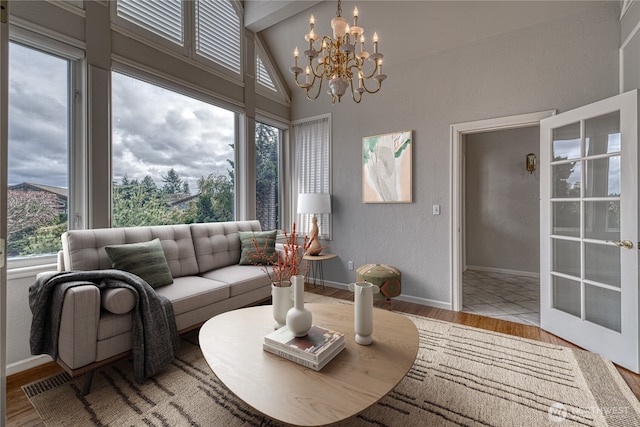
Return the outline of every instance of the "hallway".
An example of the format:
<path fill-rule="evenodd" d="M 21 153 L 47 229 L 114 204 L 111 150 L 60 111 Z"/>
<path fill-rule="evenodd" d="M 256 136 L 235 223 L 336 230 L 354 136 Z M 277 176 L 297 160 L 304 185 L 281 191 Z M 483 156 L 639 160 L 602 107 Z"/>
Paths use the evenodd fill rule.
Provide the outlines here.
<path fill-rule="evenodd" d="M 519 323 L 540 326 L 540 286 L 539 279 L 534 277 L 521 276 L 491 272 L 468 270 L 463 273 L 463 307 L 461 311 Z"/>

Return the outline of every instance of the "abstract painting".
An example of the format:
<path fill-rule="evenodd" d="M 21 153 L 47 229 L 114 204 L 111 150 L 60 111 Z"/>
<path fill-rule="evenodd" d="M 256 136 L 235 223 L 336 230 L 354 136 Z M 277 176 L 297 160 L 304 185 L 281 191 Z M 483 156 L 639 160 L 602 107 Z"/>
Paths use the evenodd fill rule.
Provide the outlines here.
<path fill-rule="evenodd" d="M 411 131 L 403 131 L 363 138 L 363 162 L 362 166 L 363 198 L 363 203 L 412 203 L 412 140 Z"/>

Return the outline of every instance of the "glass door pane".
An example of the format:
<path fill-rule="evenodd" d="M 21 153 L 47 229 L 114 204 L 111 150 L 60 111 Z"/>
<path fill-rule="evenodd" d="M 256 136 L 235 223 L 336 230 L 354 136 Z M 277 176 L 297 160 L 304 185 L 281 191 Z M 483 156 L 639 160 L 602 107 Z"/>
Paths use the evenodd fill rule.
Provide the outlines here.
<path fill-rule="evenodd" d="M 543 119 L 540 124 L 540 197 L 541 201 L 540 230 L 541 328 L 581 347 L 597 353 L 634 372 L 640 373 L 640 287 L 640 257 L 637 249 L 640 212 L 638 202 L 638 175 L 640 130 L 637 125 L 640 116 L 639 91 L 634 90 Z"/>
<path fill-rule="evenodd" d="M 553 235 L 551 248 L 552 252 L 552 304 L 554 308 L 614 330 L 620 326 L 620 293 L 615 290 L 620 287 L 621 273 L 620 249 L 611 243 L 620 239 L 620 115 L 618 111 L 553 129 L 551 173 L 552 182 L 551 201 L 551 228 Z"/>

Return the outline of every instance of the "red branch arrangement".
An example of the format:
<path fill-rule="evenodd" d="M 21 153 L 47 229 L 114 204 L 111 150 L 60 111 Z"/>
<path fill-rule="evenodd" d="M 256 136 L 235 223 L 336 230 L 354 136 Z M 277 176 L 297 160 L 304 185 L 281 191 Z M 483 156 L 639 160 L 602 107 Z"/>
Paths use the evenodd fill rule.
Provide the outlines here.
<path fill-rule="evenodd" d="M 285 239 L 282 252 L 276 251 L 271 257 L 267 256 L 267 241 L 262 249 L 253 238 L 253 245 L 256 251 L 247 253 L 252 259 L 256 260 L 256 264 L 263 264 L 266 259 L 271 268 L 266 267 L 262 270 L 266 272 L 274 286 L 281 287 L 290 285 L 285 283 L 290 281 L 291 276 L 299 275 L 301 271 L 301 264 L 303 255 L 309 247 L 314 238 L 310 239 L 306 236 L 303 238 L 302 251 L 300 251 L 300 246 L 297 242 L 296 224 L 294 222 L 291 233 L 283 232 Z"/>

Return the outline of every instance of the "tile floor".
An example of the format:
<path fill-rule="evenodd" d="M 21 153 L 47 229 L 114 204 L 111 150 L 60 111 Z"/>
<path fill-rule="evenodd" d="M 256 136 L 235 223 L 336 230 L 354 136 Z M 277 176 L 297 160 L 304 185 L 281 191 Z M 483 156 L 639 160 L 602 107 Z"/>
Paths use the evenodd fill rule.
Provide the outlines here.
<path fill-rule="evenodd" d="M 468 270 L 463 273 L 463 307 L 462 311 L 524 324 L 540 325 L 540 312 L 539 308 L 540 298 L 540 286 L 539 279 L 534 277 L 521 276 L 491 272 Z"/>

